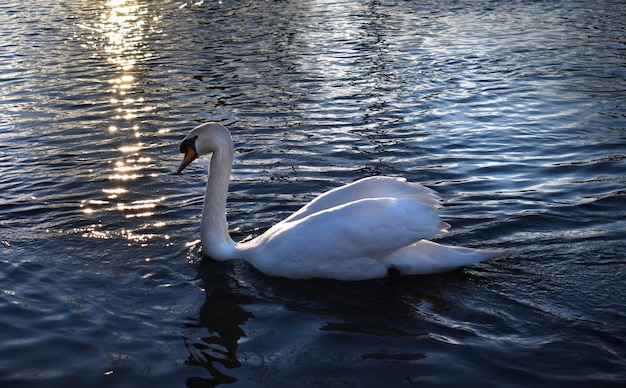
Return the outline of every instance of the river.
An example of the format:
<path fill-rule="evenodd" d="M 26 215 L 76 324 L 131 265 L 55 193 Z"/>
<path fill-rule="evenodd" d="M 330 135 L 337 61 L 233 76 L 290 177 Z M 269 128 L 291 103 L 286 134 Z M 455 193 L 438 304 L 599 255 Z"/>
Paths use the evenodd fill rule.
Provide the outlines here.
<path fill-rule="evenodd" d="M 79 1 L 7 1 L 0 5 L 0 382 L 3 387 L 64 387 L 70 384 L 93 387 L 334 386 L 621 386 L 626 380 L 626 189 L 626 3 L 622 1 L 473 1 L 349 0 Z M 236 241 L 257 235 L 326 190 L 372 175 L 401 176 L 437 190 L 445 200 L 440 216 L 453 227 L 436 242 L 508 251 L 503 257 L 442 274 L 357 282 L 271 278 L 240 261 L 220 263 L 200 255 L 199 229 L 207 160 L 201 158 L 179 175 L 174 173 L 181 159 L 178 145 L 189 129 L 210 120 L 230 127 L 237 148 L 227 209 L 231 232 Z"/>

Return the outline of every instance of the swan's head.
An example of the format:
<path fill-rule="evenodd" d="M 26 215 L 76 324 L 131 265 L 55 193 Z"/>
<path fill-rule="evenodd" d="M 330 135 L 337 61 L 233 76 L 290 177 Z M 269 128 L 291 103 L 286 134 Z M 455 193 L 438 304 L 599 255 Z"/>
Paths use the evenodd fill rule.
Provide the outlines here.
<path fill-rule="evenodd" d="M 232 151 L 232 139 L 229 131 L 223 125 L 216 123 L 204 123 L 192 129 L 183 140 L 180 145 L 180 152 L 185 154 L 183 159 L 177 170 L 178 174 L 188 165 L 193 161 L 200 156 L 218 151 L 223 149 Z"/>

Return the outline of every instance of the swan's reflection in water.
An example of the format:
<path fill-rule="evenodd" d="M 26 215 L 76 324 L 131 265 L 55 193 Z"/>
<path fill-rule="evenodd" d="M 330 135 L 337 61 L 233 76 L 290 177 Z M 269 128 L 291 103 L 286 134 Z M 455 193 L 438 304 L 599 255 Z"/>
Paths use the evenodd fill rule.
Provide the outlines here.
<path fill-rule="evenodd" d="M 206 369 L 185 380 L 188 387 L 210 387 L 247 381 L 273 381 L 305 385 L 324 381 L 329 384 L 360 385 L 369 378 L 397 378 L 411 371 L 412 378 L 420 378 L 422 361 L 428 359 L 428 354 L 441 354 L 467 337 L 467 329 L 459 326 L 459 322 L 445 318 L 452 311 L 463 316 L 464 307 L 450 302 L 445 296 L 451 294 L 464 294 L 475 289 L 468 274 L 462 271 L 429 276 L 354 282 L 346 282 L 318 279 L 303 281 L 264 276 L 242 260 L 222 262 L 203 260 L 199 270 L 207 295 L 197 317 L 185 327 L 190 330 L 184 339 L 189 354 L 185 364 Z M 269 329 L 267 316 L 274 314 L 271 307 L 277 305 L 284 320 L 279 323 L 273 320 Z M 249 341 L 243 350 L 238 347 L 247 336 Z M 361 370 L 362 375 L 347 372 Z M 379 346 L 382 340 L 390 345 Z"/>
<path fill-rule="evenodd" d="M 209 335 L 200 337 L 196 342 L 191 343 L 185 338 L 185 344 L 190 354 L 184 364 L 206 368 L 210 374 L 211 378 L 197 377 L 189 377 L 186 382 L 187 387 L 214 387 L 220 384 L 235 383 L 237 379 L 224 373 L 221 369 L 233 369 L 241 366 L 236 353 L 240 339 L 247 336 L 241 326 L 255 316 L 250 312 L 245 310 L 242 306 L 250 303 L 249 297 L 239 294 L 236 287 L 229 283 L 229 276 L 221 271 L 214 272 L 213 267 L 210 271 L 201 271 L 206 291 L 206 298 L 200 310 L 198 319 L 193 323 L 189 323 L 186 328 L 206 329 Z M 218 265 L 224 263 L 213 263 Z"/>

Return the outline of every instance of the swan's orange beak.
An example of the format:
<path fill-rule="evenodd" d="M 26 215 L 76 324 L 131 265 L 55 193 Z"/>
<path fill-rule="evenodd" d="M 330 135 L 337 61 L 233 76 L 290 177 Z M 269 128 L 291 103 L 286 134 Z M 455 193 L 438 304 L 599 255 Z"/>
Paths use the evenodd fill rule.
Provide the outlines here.
<path fill-rule="evenodd" d="M 194 160 L 198 157 L 195 147 L 195 141 L 197 137 L 187 139 L 183 140 L 180 146 L 180 151 L 185 154 L 183 159 L 176 172 L 179 173 L 188 165 Z"/>

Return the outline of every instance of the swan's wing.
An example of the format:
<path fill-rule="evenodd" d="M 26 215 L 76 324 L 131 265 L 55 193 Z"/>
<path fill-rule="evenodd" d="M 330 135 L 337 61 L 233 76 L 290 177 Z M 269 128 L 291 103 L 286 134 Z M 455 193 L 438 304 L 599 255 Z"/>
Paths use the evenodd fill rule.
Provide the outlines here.
<path fill-rule="evenodd" d="M 440 202 L 440 198 L 434 190 L 425 187 L 417 183 L 408 182 L 403 178 L 376 176 L 361 179 L 352 183 L 328 191 L 320 195 L 286 219 L 285 222 L 291 222 L 331 208 L 368 198 L 394 198 L 410 196 L 417 197 L 423 202 L 438 206 Z"/>
<path fill-rule="evenodd" d="M 266 233 L 249 242 L 262 250 L 264 255 L 276 260 L 308 262 L 318 260 L 331 262 L 359 258 L 381 258 L 403 247 L 423 238 L 432 238 L 449 225 L 440 221 L 434 204 L 412 197 L 363 199 L 327 209 L 290 222 L 281 222 L 270 229 Z"/>

